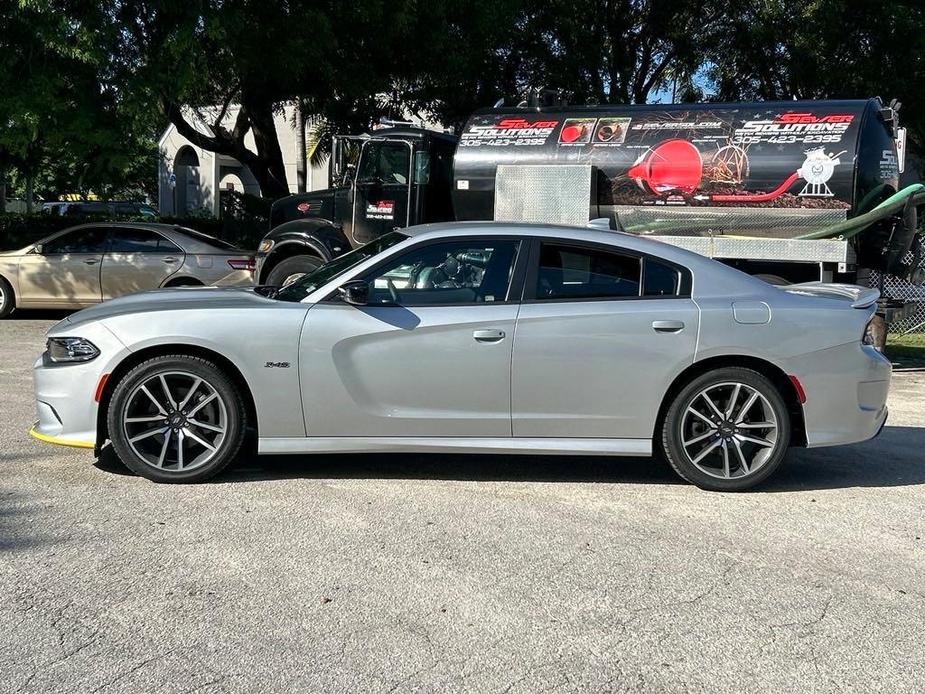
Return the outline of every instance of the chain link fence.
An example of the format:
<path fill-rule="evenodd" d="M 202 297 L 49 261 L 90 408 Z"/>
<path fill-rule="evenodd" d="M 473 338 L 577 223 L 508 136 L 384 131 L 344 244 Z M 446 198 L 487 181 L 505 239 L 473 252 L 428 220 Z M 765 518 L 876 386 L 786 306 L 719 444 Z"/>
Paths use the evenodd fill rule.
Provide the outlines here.
<path fill-rule="evenodd" d="M 925 333 L 925 286 L 919 286 L 891 275 L 884 275 L 883 280 L 883 294 L 890 297 L 916 303 L 915 307 L 907 318 L 890 324 L 889 332 L 894 334 Z M 871 274 L 869 286 L 880 288 L 880 274 L 875 272 Z M 904 260 L 908 263 L 915 261 L 911 251 Z M 920 267 L 925 268 L 925 254 L 919 260 Z"/>

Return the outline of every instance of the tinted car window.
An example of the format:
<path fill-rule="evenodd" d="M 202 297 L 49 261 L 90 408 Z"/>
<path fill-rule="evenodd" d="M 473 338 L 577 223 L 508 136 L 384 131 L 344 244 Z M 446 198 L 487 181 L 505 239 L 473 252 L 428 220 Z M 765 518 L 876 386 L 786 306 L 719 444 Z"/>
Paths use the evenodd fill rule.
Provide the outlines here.
<path fill-rule="evenodd" d="M 397 302 L 402 305 L 464 304 L 502 301 L 506 299 L 518 246 L 518 241 L 508 240 L 480 239 L 429 244 L 412 250 L 375 272 L 368 280 L 370 284 L 369 304 L 388 304 Z"/>
<path fill-rule="evenodd" d="M 44 254 L 87 253 L 103 253 L 106 248 L 108 230 L 104 228 L 88 228 L 67 233 L 42 244 L 42 250 Z"/>
<path fill-rule="evenodd" d="M 644 273 L 644 296 L 676 296 L 679 292 L 680 274 L 677 269 L 669 265 L 647 258 L 645 262 Z"/>
<path fill-rule="evenodd" d="M 583 299 L 639 296 L 641 268 L 640 259 L 618 253 L 586 248 L 546 243 L 541 245 L 540 265 L 537 277 L 536 292 L 537 299 Z"/>
<path fill-rule="evenodd" d="M 114 253 L 177 253 L 181 250 L 170 241 L 155 232 L 143 229 L 118 229 L 112 235 L 109 252 Z"/>

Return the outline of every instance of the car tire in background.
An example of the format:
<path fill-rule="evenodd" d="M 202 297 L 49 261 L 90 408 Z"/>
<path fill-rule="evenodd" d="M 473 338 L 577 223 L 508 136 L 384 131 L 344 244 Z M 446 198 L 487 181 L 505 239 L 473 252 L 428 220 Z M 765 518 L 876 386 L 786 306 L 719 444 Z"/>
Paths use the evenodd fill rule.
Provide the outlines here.
<path fill-rule="evenodd" d="M 662 453 L 678 475 L 701 488 L 719 491 L 737 491 L 749 488 L 768 478 L 782 462 L 790 443 L 790 416 L 783 398 L 775 385 L 762 374 L 748 368 L 731 367 L 716 369 L 696 377 L 679 391 L 670 404 L 663 421 L 661 435 Z"/>
<path fill-rule="evenodd" d="M 284 286 L 296 280 L 300 277 L 320 267 L 325 262 L 321 259 L 313 256 L 301 255 L 284 259 L 271 270 L 267 279 L 266 284 L 272 286 Z"/>
<path fill-rule="evenodd" d="M 6 318 L 11 314 L 15 307 L 15 297 L 11 284 L 4 278 L 0 276 L 0 319 Z"/>
<path fill-rule="evenodd" d="M 237 456 L 245 436 L 247 410 L 241 393 L 236 384 L 214 362 L 198 357 L 179 354 L 152 358 L 131 369 L 115 386 L 107 414 L 109 436 L 118 457 L 133 472 L 157 482 L 194 482 L 204 480 L 220 472 Z"/>

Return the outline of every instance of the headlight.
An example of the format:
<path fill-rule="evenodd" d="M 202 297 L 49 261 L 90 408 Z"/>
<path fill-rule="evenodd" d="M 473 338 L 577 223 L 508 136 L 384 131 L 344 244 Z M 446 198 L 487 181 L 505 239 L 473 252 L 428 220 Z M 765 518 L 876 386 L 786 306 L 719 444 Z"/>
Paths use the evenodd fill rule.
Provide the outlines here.
<path fill-rule="evenodd" d="M 266 253 L 270 251 L 273 247 L 275 245 L 275 241 L 271 239 L 265 239 L 260 242 L 258 249 L 258 252 L 262 253 Z"/>
<path fill-rule="evenodd" d="M 97 357 L 100 353 L 99 349 L 92 343 L 84 338 L 72 337 L 64 337 L 60 338 L 47 338 L 47 353 L 51 362 L 60 363 L 87 362 Z"/>

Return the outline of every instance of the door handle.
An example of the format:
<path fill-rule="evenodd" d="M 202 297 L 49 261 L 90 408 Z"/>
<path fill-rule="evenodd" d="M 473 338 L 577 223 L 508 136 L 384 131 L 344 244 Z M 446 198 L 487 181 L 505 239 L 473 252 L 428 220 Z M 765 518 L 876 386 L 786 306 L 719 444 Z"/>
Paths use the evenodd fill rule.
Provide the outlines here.
<path fill-rule="evenodd" d="M 505 336 L 505 331 L 494 329 L 487 329 L 485 330 L 475 330 L 473 333 L 473 337 L 476 341 L 484 343 L 492 343 L 501 341 Z"/>
<path fill-rule="evenodd" d="M 652 322 L 652 327 L 656 332 L 665 333 L 676 333 L 682 331 L 685 326 L 682 321 L 670 320 L 658 320 Z"/>
<path fill-rule="evenodd" d="M 85 259 L 83 262 L 88 265 L 94 265 L 100 262 L 96 259 Z"/>
<path fill-rule="evenodd" d="M 177 262 L 177 258 L 172 257 L 168 257 L 162 259 L 163 262 L 169 264 L 175 263 Z"/>

